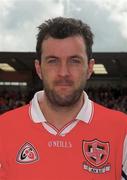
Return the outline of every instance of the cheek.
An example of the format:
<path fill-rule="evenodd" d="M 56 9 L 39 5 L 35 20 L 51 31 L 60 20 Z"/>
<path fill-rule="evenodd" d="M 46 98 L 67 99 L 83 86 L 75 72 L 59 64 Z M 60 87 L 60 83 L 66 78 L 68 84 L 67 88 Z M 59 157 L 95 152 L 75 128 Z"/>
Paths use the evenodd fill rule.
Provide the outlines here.
<path fill-rule="evenodd" d="M 85 73 L 83 72 L 74 76 L 76 77 L 74 78 L 75 80 L 74 79 L 75 83 L 74 84 L 75 88 L 80 88 L 78 87 L 84 86 L 87 80 L 87 76 L 85 71 Z"/>
<path fill-rule="evenodd" d="M 55 79 L 53 74 L 52 73 L 52 72 L 43 71 L 42 73 L 43 75 L 43 80 L 44 84 L 47 84 L 48 86 L 52 86 L 54 79 Z"/>
<path fill-rule="evenodd" d="M 83 69 L 79 69 L 76 73 L 75 71 L 73 75 L 75 76 L 76 80 L 77 79 L 80 81 L 87 79 L 88 75 L 88 73 L 87 69 L 83 68 L 85 69 L 81 68 Z"/>

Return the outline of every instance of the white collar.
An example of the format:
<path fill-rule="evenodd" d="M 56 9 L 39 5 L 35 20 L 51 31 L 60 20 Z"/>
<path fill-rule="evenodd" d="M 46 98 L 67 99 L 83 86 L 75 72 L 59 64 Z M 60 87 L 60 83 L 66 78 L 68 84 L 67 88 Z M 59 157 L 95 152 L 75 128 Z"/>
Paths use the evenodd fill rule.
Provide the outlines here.
<path fill-rule="evenodd" d="M 41 123 L 46 122 L 47 122 L 41 110 L 38 101 L 39 103 L 39 98 L 40 100 L 43 96 L 44 95 L 44 91 L 39 91 L 37 92 L 36 92 L 32 100 L 31 99 L 30 113 L 31 117 L 33 121 L 33 122 L 38 123 L 43 122 Z M 86 123 L 89 123 L 93 114 L 93 106 L 91 101 L 88 97 L 85 91 L 84 93 L 84 104 L 80 111 L 76 117 L 76 119 L 80 120 Z"/>

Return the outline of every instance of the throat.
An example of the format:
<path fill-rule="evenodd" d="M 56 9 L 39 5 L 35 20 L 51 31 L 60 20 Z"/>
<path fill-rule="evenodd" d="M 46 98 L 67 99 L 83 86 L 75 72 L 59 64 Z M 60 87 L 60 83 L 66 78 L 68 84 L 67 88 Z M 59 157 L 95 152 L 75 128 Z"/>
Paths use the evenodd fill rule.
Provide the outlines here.
<path fill-rule="evenodd" d="M 42 101 L 39 103 L 40 107 L 41 110 L 47 122 L 59 130 L 63 128 L 66 125 L 73 120 L 75 120 L 76 117 L 83 105 L 84 101 L 84 100 L 83 96 L 82 96 L 79 101 L 72 106 L 68 107 L 62 107 L 54 106 L 47 101 L 46 99 Z"/>

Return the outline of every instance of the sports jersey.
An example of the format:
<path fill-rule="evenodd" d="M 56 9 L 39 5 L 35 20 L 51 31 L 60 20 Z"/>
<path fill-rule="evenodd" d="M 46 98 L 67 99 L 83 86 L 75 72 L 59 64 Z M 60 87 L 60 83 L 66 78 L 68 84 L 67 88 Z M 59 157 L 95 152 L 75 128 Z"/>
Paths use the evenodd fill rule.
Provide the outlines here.
<path fill-rule="evenodd" d="M 127 179 L 126 175 L 127 173 L 127 116 L 123 113 L 108 109 L 91 101 L 84 91 L 84 104 L 75 119 L 72 120 L 61 129 L 59 130 L 55 127 L 47 122 L 39 106 L 39 101 L 42 97 L 44 92 L 40 91 L 35 94 L 30 104 L 21 107 L 1 115 L 0 120 L 0 180 L 42 180 L 85 180 L 83 179 L 92 180 L 123 180 Z"/>

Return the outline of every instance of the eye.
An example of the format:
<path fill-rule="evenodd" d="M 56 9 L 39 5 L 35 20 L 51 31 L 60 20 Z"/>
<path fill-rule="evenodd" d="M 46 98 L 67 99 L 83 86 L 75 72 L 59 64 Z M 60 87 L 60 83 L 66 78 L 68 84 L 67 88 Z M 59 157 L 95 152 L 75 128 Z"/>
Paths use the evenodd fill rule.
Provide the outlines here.
<path fill-rule="evenodd" d="M 81 60 L 77 58 L 71 58 L 70 61 L 70 63 L 75 64 L 80 64 L 81 62 Z"/>
<path fill-rule="evenodd" d="M 50 64 L 54 64 L 58 63 L 58 59 L 52 58 L 53 59 L 48 59 L 47 63 Z"/>

